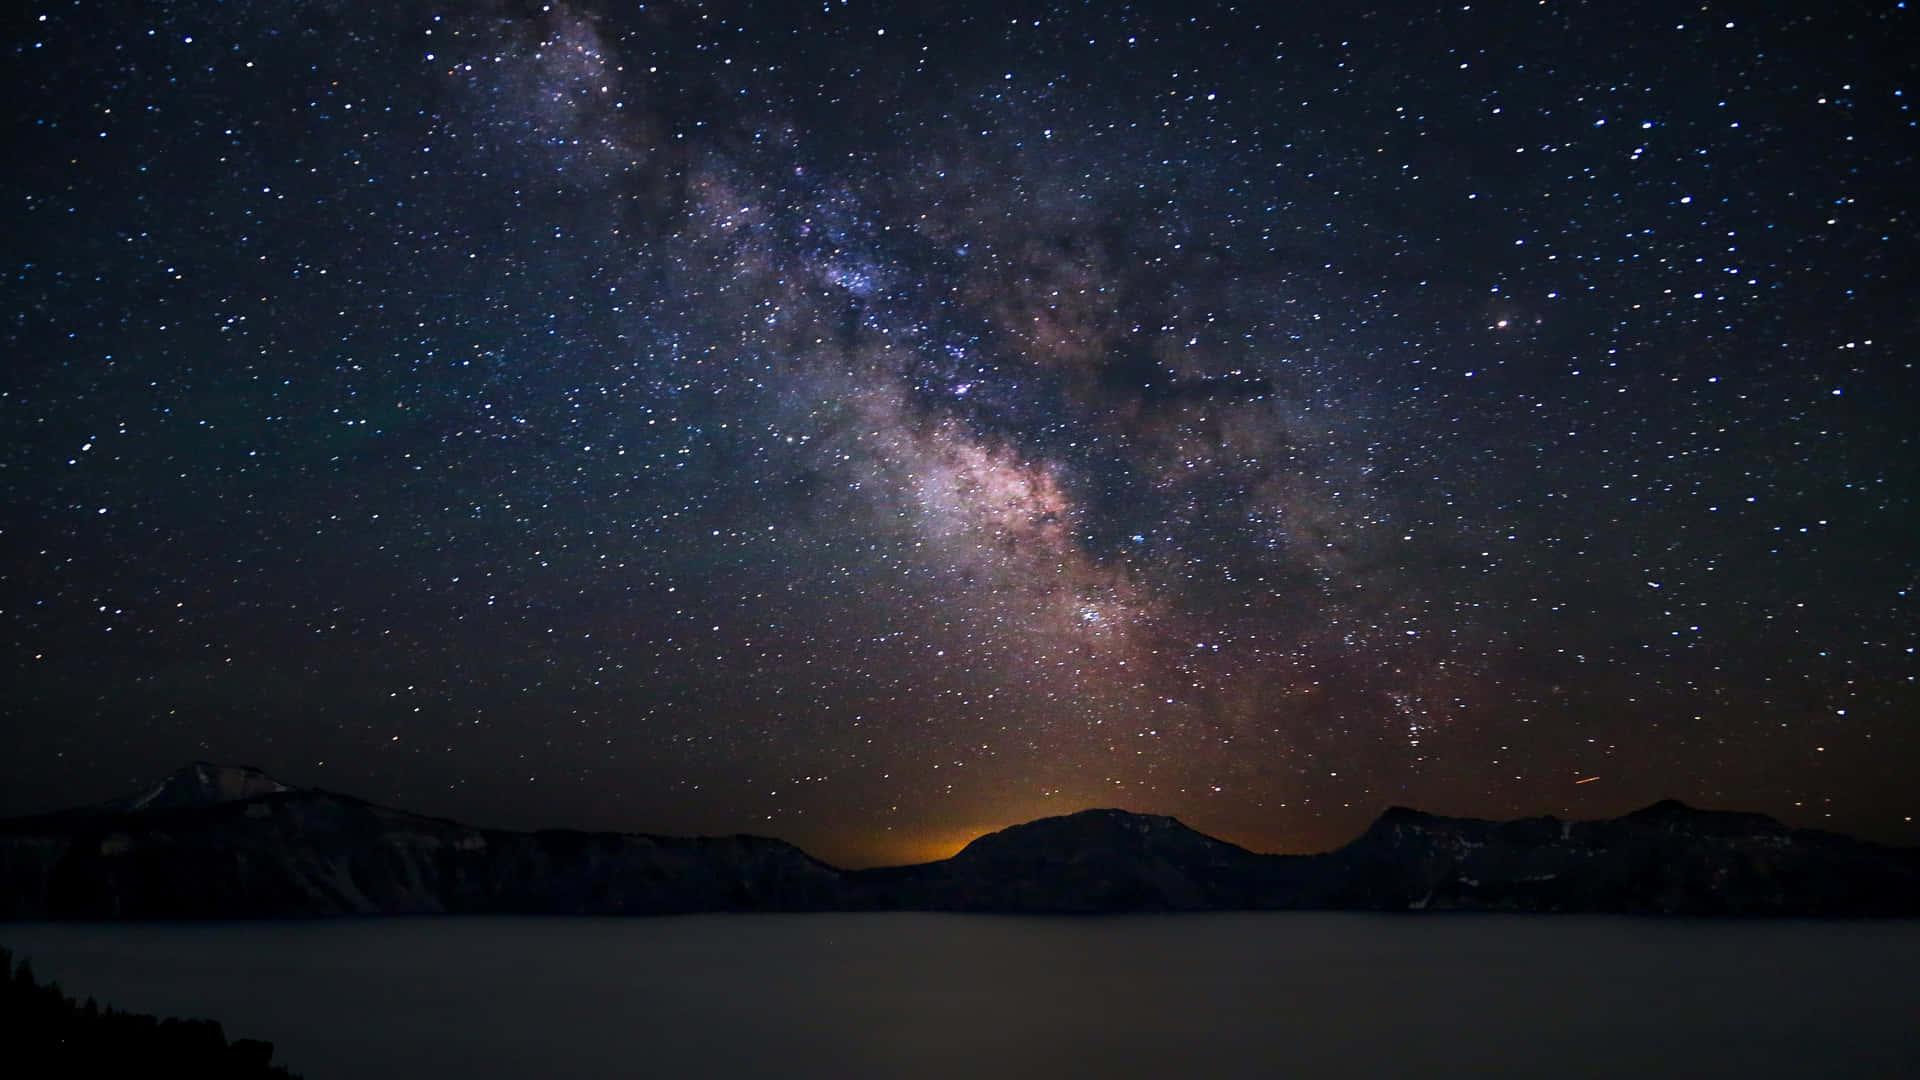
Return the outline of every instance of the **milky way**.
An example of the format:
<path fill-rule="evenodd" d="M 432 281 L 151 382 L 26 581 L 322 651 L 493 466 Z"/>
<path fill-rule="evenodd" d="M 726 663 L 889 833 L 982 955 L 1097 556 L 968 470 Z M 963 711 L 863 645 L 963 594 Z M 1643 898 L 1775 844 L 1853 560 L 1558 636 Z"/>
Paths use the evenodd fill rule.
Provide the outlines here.
<path fill-rule="evenodd" d="M 1331 846 L 1392 802 L 1460 813 L 1602 815 L 1668 796 L 1913 840 L 1915 510 L 1914 14 L 1890 2 L 1761 19 L 1711 5 L 1392 5 L 1353 14 L 1197 5 L 940 7 L 450 3 L 385 10 L 265 2 L 132 13 L 42 8 L 10 56 L 26 90 L 7 187 L 4 602 L 10 729 L 2 811 L 106 797 L 192 757 L 254 762 L 285 778 L 488 824 L 775 833 L 844 863 L 925 858 L 1010 821 L 1104 804 L 1161 813 L 1266 850 Z"/>

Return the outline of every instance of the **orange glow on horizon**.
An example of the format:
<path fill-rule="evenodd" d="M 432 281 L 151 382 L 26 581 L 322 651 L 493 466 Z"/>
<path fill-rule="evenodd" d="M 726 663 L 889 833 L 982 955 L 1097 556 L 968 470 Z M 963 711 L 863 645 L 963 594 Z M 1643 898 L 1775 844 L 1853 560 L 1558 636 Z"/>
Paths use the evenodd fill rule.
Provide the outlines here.
<path fill-rule="evenodd" d="M 951 857 L 979 836 L 996 830 L 992 827 L 963 827 L 890 832 L 846 837 L 837 845 L 812 853 L 833 866 L 847 870 L 910 865 L 938 861 Z"/>
<path fill-rule="evenodd" d="M 801 846 L 830 865 L 849 870 L 921 864 L 949 858 L 982 836 L 1044 818 L 1065 816 L 1092 809 L 1116 809 L 1151 816 L 1172 816 L 1190 829 L 1259 854 L 1315 854 L 1336 849 L 1359 836 L 1380 808 L 1362 808 L 1343 815 L 1299 819 L 1281 816 L 1272 821 L 1248 821 L 1243 818 L 1221 819 L 1173 807 L 1128 805 L 1128 800 L 1097 796 L 1077 798 L 1056 795 L 1027 800 L 967 824 L 935 824 L 843 832 L 830 838 L 813 838 L 817 847 L 803 841 Z"/>

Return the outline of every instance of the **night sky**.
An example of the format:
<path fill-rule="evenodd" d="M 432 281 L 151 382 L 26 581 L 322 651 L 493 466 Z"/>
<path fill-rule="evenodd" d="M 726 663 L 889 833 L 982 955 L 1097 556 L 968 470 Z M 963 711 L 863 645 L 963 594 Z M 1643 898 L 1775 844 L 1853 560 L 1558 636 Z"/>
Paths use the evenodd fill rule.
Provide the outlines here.
<path fill-rule="evenodd" d="M 843 866 L 940 857 L 983 830 L 1096 805 L 1165 814 L 1260 851 L 1317 851 L 1345 841 L 1391 803 L 1475 816 L 1610 816 L 1667 796 L 1902 842 L 1920 842 L 1920 513 L 1919 13 L 1902 3 L 1111 4 L 193 2 L 40 4 L 8 19 L 0 470 L 0 814 L 39 811 L 130 792 L 192 758 L 256 764 L 280 778 L 483 825 L 779 835 Z"/>

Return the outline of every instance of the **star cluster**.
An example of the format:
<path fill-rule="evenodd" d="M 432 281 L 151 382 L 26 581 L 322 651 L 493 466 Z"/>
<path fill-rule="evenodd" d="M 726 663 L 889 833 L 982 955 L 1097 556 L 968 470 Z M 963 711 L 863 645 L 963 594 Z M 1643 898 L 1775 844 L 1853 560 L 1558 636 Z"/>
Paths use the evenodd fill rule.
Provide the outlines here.
<path fill-rule="evenodd" d="M 0 626 L 8 682 L 3 810 L 20 813 L 113 794 L 191 757 L 255 762 L 286 778 L 485 824 L 778 834 L 846 865 L 935 857 L 988 827 L 1101 804 L 1161 813 L 1266 851 L 1331 847 L 1392 802 L 1457 813 L 1601 816 L 1670 796 L 1913 842 L 1916 681 L 1916 210 L 1915 15 L 1901 2 L 1754 14 L 1741 5 L 1392 4 L 1348 11 L 1254 5 L 577 3 L 259 3 L 119 10 L 82 2 L 33 9 L 9 50 L 19 90 L 7 176 Z"/>

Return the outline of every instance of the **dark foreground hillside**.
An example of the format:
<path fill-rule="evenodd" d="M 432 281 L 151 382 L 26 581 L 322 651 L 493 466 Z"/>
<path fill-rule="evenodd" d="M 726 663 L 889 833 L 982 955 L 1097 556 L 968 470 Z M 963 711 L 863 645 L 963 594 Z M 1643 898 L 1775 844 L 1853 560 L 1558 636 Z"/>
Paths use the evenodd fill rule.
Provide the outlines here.
<path fill-rule="evenodd" d="M 24 1078 L 120 1078 L 155 1075 L 203 1080 L 295 1080 L 286 1069 L 271 1064 L 272 1044 L 249 1039 L 228 1041 L 220 1024 L 209 1020 L 164 1019 L 100 1008 L 91 998 L 83 1004 L 65 995 L 56 984 L 40 984 L 27 960 L 15 965 L 11 951 L 0 947 L 0 1075 Z"/>

